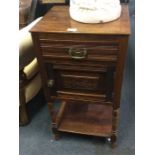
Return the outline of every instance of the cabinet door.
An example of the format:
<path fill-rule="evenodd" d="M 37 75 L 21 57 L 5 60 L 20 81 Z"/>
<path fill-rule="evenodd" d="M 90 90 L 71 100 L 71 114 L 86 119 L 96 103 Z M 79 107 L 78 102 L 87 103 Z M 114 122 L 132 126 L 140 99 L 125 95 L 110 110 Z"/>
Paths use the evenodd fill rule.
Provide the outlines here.
<path fill-rule="evenodd" d="M 92 68 L 88 67 L 86 68 L 82 68 L 78 66 L 73 66 L 57 65 L 47 64 L 48 68 L 48 78 L 53 80 L 54 85 L 51 89 L 51 91 L 54 90 L 53 93 L 56 92 L 57 96 L 61 98 L 66 99 L 84 100 L 86 101 L 91 100 L 96 101 L 100 100 L 105 101 L 112 101 L 112 99 L 114 75 L 115 68 L 111 66 L 107 67 L 107 66 L 99 68 Z"/>

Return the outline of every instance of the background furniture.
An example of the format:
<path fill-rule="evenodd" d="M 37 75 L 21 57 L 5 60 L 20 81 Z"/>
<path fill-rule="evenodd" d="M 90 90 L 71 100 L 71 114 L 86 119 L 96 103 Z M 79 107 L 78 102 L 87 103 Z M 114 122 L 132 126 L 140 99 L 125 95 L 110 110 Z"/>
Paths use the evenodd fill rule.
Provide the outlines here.
<path fill-rule="evenodd" d="M 28 24 L 28 20 L 30 12 L 32 1 L 33 0 L 19 0 L 19 27 L 20 29 L 24 27 Z"/>
<path fill-rule="evenodd" d="M 29 121 L 27 109 L 26 104 L 27 103 L 38 93 L 41 87 L 41 81 L 40 76 L 38 70 L 38 65 L 37 60 L 35 57 L 33 45 L 31 35 L 29 31 L 41 18 L 40 18 L 31 23 L 31 24 L 20 30 L 19 35 L 20 39 L 19 40 L 19 71 L 20 79 L 19 83 L 20 87 L 19 94 L 20 101 L 19 110 L 20 108 L 19 113 L 20 125 L 26 125 Z"/>
<path fill-rule="evenodd" d="M 39 3 L 39 1 L 38 0 L 19 0 L 19 29 L 20 29 L 31 23 L 32 21 L 38 17 L 37 14 L 37 6 L 38 8 L 39 9 L 38 5 Z M 42 16 L 42 14 L 39 15 Z"/>
<path fill-rule="evenodd" d="M 117 133 L 119 114 L 121 88 L 123 73 L 126 51 L 127 51 L 128 37 L 130 33 L 130 25 L 127 5 L 122 5 L 122 15 L 117 21 L 101 24 L 97 24 L 93 25 L 89 24 L 82 24 L 72 20 L 69 15 L 68 8 L 67 6 L 63 6 L 55 7 L 46 14 L 42 20 L 31 29 L 31 31 L 35 47 L 41 73 L 45 95 L 48 103 L 52 121 L 52 127 L 56 140 L 60 132 L 67 132 L 106 137 L 110 139 L 112 146 L 115 146 Z M 57 112 L 53 107 L 53 103 L 55 99 L 59 99 L 61 102 L 61 107 Z"/>

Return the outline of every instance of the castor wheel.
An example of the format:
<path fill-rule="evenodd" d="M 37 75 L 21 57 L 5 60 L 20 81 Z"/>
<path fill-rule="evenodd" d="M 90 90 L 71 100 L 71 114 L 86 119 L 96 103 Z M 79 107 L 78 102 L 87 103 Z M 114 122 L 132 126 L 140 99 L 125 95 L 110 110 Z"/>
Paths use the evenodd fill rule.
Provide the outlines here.
<path fill-rule="evenodd" d="M 115 138 L 113 137 L 109 137 L 105 139 L 107 140 L 106 141 L 110 144 L 111 148 L 115 148 L 117 146 L 116 141 L 116 136 Z"/>
<path fill-rule="evenodd" d="M 54 134 L 54 138 L 55 140 L 59 140 L 60 138 L 60 134 L 56 133 L 58 134 Z"/>

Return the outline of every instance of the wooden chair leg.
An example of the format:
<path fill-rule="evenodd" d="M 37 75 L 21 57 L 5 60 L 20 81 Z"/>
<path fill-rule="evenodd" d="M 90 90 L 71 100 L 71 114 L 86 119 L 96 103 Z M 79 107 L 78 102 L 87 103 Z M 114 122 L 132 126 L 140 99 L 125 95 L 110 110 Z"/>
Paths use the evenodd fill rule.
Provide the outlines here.
<path fill-rule="evenodd" d="M 24 90 L 25 86 L 24 83 L 25 85 L 24 79 L 25 79 L 24 75 L 22 71 L 20 71 L 20 75 L 19 88 L 19 99 L 20 103 L 19 112 L 19 125 L 23 125 L 21 126 L 26 125 L 29 123 L 29 122 L 27 110 L 26 105 L 25 92 L 25 88 Z"/>
<path fill-rule="evenodd" d="M 29 122 L 29 120 L 27 112 L 26 106 L 20 106 L 19 113 L 19 125 L 22 126 L 27 125 Z"/>

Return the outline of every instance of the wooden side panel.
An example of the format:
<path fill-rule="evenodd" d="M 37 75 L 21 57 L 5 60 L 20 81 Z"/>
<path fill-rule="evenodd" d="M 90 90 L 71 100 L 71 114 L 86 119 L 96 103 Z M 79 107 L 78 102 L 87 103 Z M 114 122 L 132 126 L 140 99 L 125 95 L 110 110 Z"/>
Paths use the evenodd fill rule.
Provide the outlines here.
<path fill-rule="evenodd" d="M 38 39 L 38 34 L 36 33 L 32 33 L 32 37 L 34 45 L 37 58 L 39 66 L 39 70 L 41 74 L 41 77 L 44 90 L 44 93 L 47 101 L 50 102 L 50 95 L 47 85 L 47 80 L 48 78 L 45 65 L 43 61 L 42 54 L 41 54 L 42 52 L 40 46 L 39 37 Z"/>
<path fill-rule="evenodd" d="M 114 109 L 118 109 L 120 106 L 121 89 L 122 85 L 123 77 L 124 68 L 126 56 L 127 50 L 128 40 L 128 36 L 123 36 L 125 37 L 121 37 L 120 40 L 120 52 L 119 52 L 117 64 L 115 77 L 114 86 L 114 101 L 113 99 L 114 105 Z"/>
<path fill-rule="evenodd" d="M 55 126 L 56 123 L 55 114 L 56 113 L 54 108 L 53 107 L 53 99 L 52 101 L 50 95 L 50 90 L 47 85 L 48 76 L 47 73 L 46 68 L 44 63 L 43 58 L 41 54 L 42 52 L 40 47 L 40 43 L 38 38 L 38 34 L 36 33 L 32 33 L 32 37 L 34 45 L 37 58 L 39 66 L 39 70 L 41 74 L 40 74 L 41 76 L 42 84 L 44 92 L 45 97 L 48 105 L 49 111 L 51 118 L 53 126 Z"/>
<path fill-rule="evenodd" d="M 120 38 L 120 50 L 118 58 L 118 62 L 117 63 L 115 79 L 114 84 L 114 92 L 113 105 L 112 122 L 112 130 L 111 141 L 112 147 L 115 147 L 116 145 L 117 135 L 119 119 L 120 103 L 121 94 L 121 90 L 123 79 L 123 74 L 124 70 L 125 60 L 127 49 L 128 40 L 128 36 L 123 36 L 125 37 Z"/>

